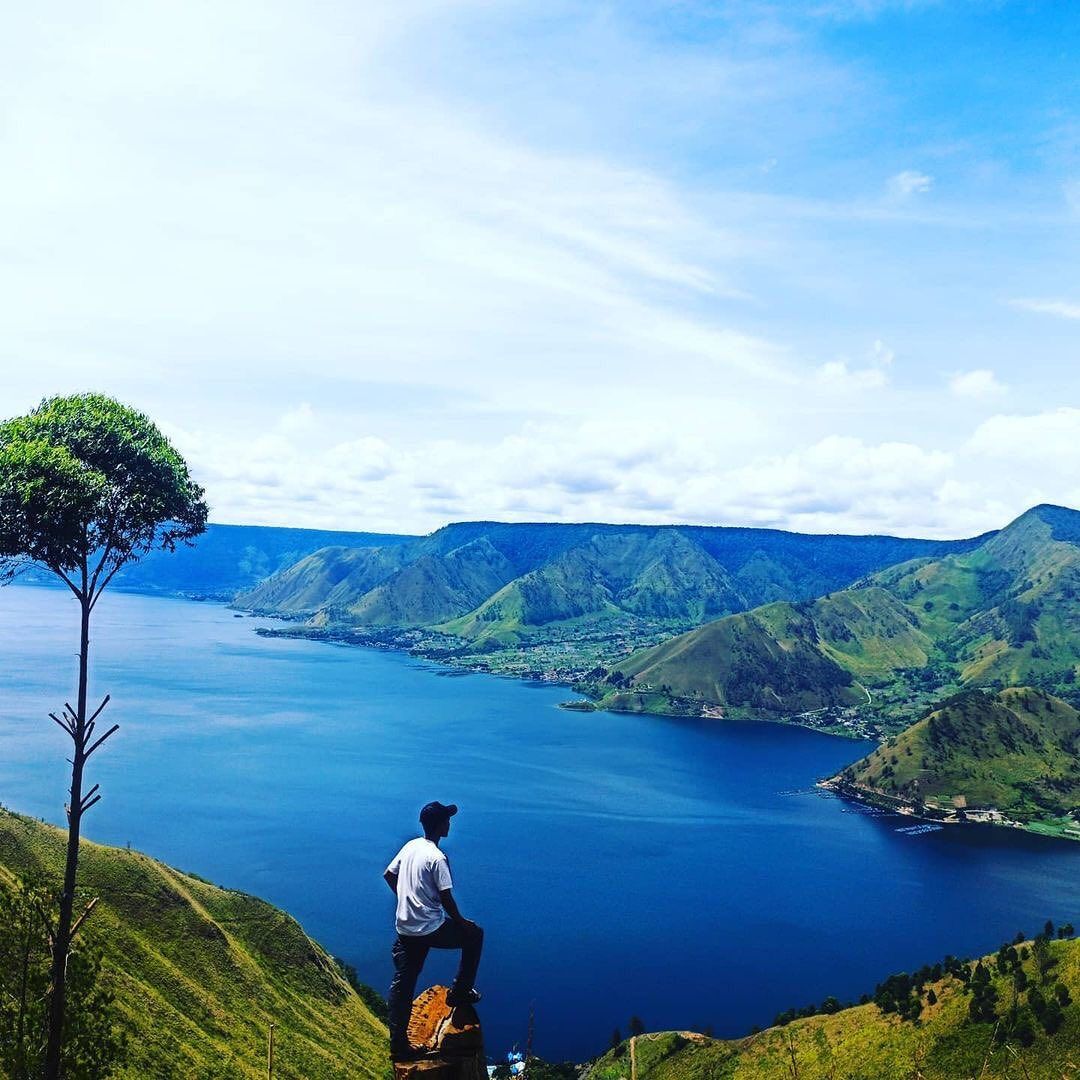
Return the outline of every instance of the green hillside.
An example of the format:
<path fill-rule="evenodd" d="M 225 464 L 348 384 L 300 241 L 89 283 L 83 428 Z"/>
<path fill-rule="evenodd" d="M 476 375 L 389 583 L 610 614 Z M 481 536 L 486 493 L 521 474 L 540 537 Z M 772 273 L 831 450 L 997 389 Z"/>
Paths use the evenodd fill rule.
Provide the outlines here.
<path fill-rule="evenodd" d="M 633 616 L 690 624 L 747 606 L 722 566 L 698 544 L 674 530 L 598 535 L 506 585 L 466 616 L 447 623 L 439 629 L 470 639 L 510 641 L 553 623 L 590 619 L 600 624 Z"/>
<path fill-rule="evenodd" d="M 313 626 L 425 628 L 460 639 L 463 649 L 518 644 L 660 627 L 671 633 L 772 600 L 805 600 L 902 561 L 969 550 L 976 541 L 940 542 L 887 537 L 813 536 L 761 529 L 581 524 L 555 525 L 471 522 L 456 524 L 392 548 L 354 553 L 338 546 L 317 552 L 235 598 L 238 608 L 310 617 Z"/>
<path fill-rule="evenodd" d="M 255 611 L 292 615 L 343 609 L 401 568 L 407 561 L 407 545 L 395 545 L 384 548 L 327 547 L 311 554 L 236 597 L 236 606 Z"/>
<path fill-rule="evenodd" d="M 388 1065 L 386 1030 L 342 976 L 334 962 L 287 914 L 252 896 L 216 887 L 134 852 L 83 842 L 79 876 L 81 896 L 102 898 L 87 924 L 86 933 L 104 949 L 104 975 L 111 981 L 128 1038 L 128 1060 L 119 1076 L 136 1080 L 148 1077 L 265 1077 L 267 1032 L 271 1023 L 277 1025 L 275 1077 L 302 1079 L 386 1076 Z M 0 809 L 0 888 L 9 887 L 13 878 L 58 881 L 62 873 L 65 839 L 59 830 Z"/>
<path fill-rule="evenodd" d="M 932 643 L 910 610 L 884 589 L 871 588 L 834 594 L 806 604 L 777 603 L 710 623 L 649 650 L 642 650 L 614 668 L 616 679 L 608 679 L 608 696 L 619 693 L 625 679 L 636 689 L 652 688 L 673 696 L 722 705 L 735 705 L 775 712 L 792 712 L 866 703 L 867 693 L 858 680 L 886 678 L 898 669 L 926 664 Z"/>
<path fill-rule="evenodd" d="M 945 974 L 940 966 L 913 979 L 892 979 L 877 990 L 880 1001 L 895 1000 L 885 1012 L 876 1002 L 841 1009 L 836 1001 L 823 1012 L 737 1040 L 719 1040 L 688 1032 L 667 1032 L 640 1036 L 619 1045 L 591 1065 L 582 1080 L 736 1080 L 1075 1080 L 1080 1072 L 1080 941 L 1040 939 L 983 959 L 980 964 L 954 964 L 955 974 Z"/>
<path fill-rule="evenodd" d="M 972 690 L 958 695 L 844 771 L 833 780 L 852 793 L 883 796 L 927 812 L 940 811 L 948 816 L 991 809 L 1022 823 L 1071 821 L 1071 831 L 1080 838 L 1080 826 L 1068 817 L 1080 807 L 1080 713 L 1070 705 L 1039 690 L 1012 688 L 993 694 Z"/>
<path fill-rule="evenodd" d="M 651 707 L 671 705 L 684 711 L 707 705 L 736 705 L 778 714 L 852 705 L 855 699 L 847 687 L 865 687 L 862 703 L 892 727 L 908 723 L 913 708 L 967 686 L 1034 685 L 1067 697 L 1080 696 L 1080 606 L 1080 512 L 1041 505 L 967 552 L 907 561 L 865 577 L 854 586 L 807 603 L 769 605 L 710 623 L 619 662 L 606 680 L 587 688 L 605 704 L 628 708 L 647 698 Z"/>
<path fill-rule="evenodd" d="M 425 555 L 405 566 L 388 580 L 365 593 L 347 608 L 347 617 L 363 625 L 376 626 L 394 626 L 433 625 L 473 609 L 516 575 L 508 559 L 483 536 L 443 556 Z"/>
<path fill-rule="evenodd" d="M 938 642 L 942 657 L 955 664 L 961 681 L 974 684 L 1044 682 L 1050 687 L 1066 687 L 1075 682 L 1080 651 L 1080 612 L 1075 601 L 1080 594 L 1080 513 L 1060 507 L 1039 506 L 972 551 L 937 560 L 897 567 L 875 575 L 872 582 L 892 592 L 917 612 L 928 633 Z"/>

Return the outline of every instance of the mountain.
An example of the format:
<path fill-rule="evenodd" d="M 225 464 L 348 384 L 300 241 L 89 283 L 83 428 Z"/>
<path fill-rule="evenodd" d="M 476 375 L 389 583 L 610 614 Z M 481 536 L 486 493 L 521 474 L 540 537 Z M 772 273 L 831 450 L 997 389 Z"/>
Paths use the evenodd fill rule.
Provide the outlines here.
<path fill-rule="evenodd" d="M 514 577 L 514 569 L 506 556 L 485 537 L 481 536 L 443 555 L 424 555 L 400 569 L 391 579 L 369 590 L 347 608 L 348 617 L 365 625 L 399 626 L 438 624 L 476 606 Z"/>
<path fill-rule="evenodd" d="M 129 1059 L 116 1076 L 132 1080 L 148 1077 L 265 1077 L 269 1025 L 276 1024 L 275 1077 L 305 1080 L 385 1077 L 389 1068 L 386 1031 L 332 959 L 287 914 L 254 897 L 215 886 L 132 851 L 82 841 L 78 884 L 82 898 L 101 897 L 81 934 L 104 951 L 103 978 L 110 982 L 128 1039 Z M 14 878 L 58 881 L 62 878 L 66 835 L 52 827 L 0 809 L 0 889 L 10 886 Z"/>
<path fill-rule="evenodd" d="M 337 545 L 359 550 L 394 547 L 412 538 L 403 535 L 239 525 L 211 524 L 192 547 L 181 546 L 174 552 L 152 551 L 140 561 L 125 568 L 116 576 L 113 586 L 143 592 L 153 592 L 228 600 L 238 592 L 295 563 L 314 551 Z"/>
<path fill-rule="evenodd" d="M 898 562 L 969 550 L 976 541 L 943 542 L 886 537 L 816 536 L 774 530 L 717 527 L 467 522 L 450 525 L 428 536 L 403 543 L 391 555 L 345 553 L 339 546 L 319 551 L 236 598 L 239 608 L 313 617 L 317 625 L 428 627 L 475 642 L 506 645 L 578 631 L 597 632 L 649 622 L 679 629 L 776 599 L 797 600 L 842 587 Z"/>
<path fill-rule="evenodd" d="M 879 676 L 898 667 L 926 663 L 930 642 L 907 607 L 881 588 L 838 593 L 812 602 L 795 603 L 779 602 L 713 622 L 650 649 L 639 651 L 614 669 L 633 686 L 651 686 L 671 695 L 719 705 L 741 705 L 768 711 L 793 712 L 866 702 L 867 692 L 856 679 Z"/>
<path fill-rule="evenodd" d="M 756 1080 L 1058 1080 L 1075 1077 L 1080 1035 L 1080 940 L 1037 940 L 1015 947 L 1007 946 L 976 963 L 951 960 L 912 974 L 895 974 L 879 986 L 872 1002 L 846 1007 L 830 998 L 815 1013 L 739 1039 L 721 1040 L 690 1032 L 658 1032 L 621 1042 L 589 1066 L 581 1080 Z"/>
<path fill-rule="evenodd" d="M 993 694 L 972 689 L 956 696 L 842 772 L 833 782 L 853 794 L 880 797 L 924 810 L 945 812 L 994 810 L 1023 823 L 1066 817 L 1080 806 L 1080 712 L 1062 700 L 1031 688 L 1010 688 Z M 1080 837 L 1080 826 L 1072 825 Z"/>
<path fill-rule="evenodd" d="M 1080 647 L 1080 613 L 1075 602 L 1080 594 L 1080 512 L 1046 505 L 1035 507 L 972 551 L 941 559 L 917 561 L 878 573 L 871 579 L 916 610 L 923 625 L 940 644 L 943 658 L 956 664 L 964 683 L 1015 683 L 1046 678 L 1071 684 Z"/>
<path fill-rule="evenodd" d="M 319 610 L 343 609 L 358 595 L 363 595 L 388 578 L 405 564 L 407 544 L 401 543 L 383 547 L 324 547 L 294 563 L 238 595 L 234 601 L 236 606 L 258 611 L 290 615 L 309 614 Z"/>
<path fill-rule="evenodd" d="M 772 604 L 718 620 L 633 655 L 614 666 L 614 677 L 597 691 L 616 707 L 633 707 L 644 699 L 655 709 L 657 696 L 716 705 L 736 705 L 779 713 L 854 704 L 860 685 L 866 702 L 881 688 L 898 711 L 910 710 L 913 690 L 937 691 L 973 685 L 1002 686 L 1031 683 L 1066 694 L 1075 692 L 1080 646 L 1080 513 L 1061 507 L 1039 506 L 967 550 L 910 560 L 865 576 L 851 587 L 806 603 Z"/>

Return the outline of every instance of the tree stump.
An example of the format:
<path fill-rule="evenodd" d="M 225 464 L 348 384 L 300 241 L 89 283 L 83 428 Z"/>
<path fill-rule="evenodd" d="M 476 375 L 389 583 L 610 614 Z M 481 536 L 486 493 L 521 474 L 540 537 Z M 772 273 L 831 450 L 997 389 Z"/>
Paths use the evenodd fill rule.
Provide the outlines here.
<path fill-rule="evenodd" d="M 435 986 L 422 992 L 414 1001 L 408 1029 L 409 1042 L 413 1048 L 428 1052 L 431 1056 L 415 1062 L 399 1062 L 394 1065 L 395 1080 L 487 1080 L 487 1070 L 479 1018 L 474 1008 L 468 1005 L 452 1007 L 446 1003 L 447 987 Z"/>

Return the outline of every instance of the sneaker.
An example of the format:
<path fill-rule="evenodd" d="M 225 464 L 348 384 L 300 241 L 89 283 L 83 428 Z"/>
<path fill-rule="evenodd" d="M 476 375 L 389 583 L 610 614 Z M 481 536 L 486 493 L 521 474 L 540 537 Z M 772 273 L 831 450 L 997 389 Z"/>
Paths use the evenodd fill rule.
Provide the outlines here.
<path fill-rule="evenodd" d="M 447 1004 L 451 1006 L 473 1005 L 479 1002 L 482 996 L 480 992 L 474 988 L 463 990 L 456 988 L 451 988 L 448 992 L 446 998 Z"/>

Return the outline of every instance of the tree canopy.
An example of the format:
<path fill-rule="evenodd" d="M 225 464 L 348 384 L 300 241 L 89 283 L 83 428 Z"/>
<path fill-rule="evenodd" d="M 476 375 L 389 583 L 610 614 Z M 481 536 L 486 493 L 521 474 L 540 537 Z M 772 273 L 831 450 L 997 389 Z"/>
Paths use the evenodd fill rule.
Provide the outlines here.
<path fill-rule="evenodd" d="M 193 481 L 183 459 L 149 417 L 105 395 L 91 393 L 48 398 L 26 415 L 0 423 L 0 573 L 10 580 L 27 562 L 38 562 L 63 578 L 73 590 L 94 599 L 122 566 L 159 547 L 169 550 L 205 531 L 207 512 L 203 489 Z"/>

